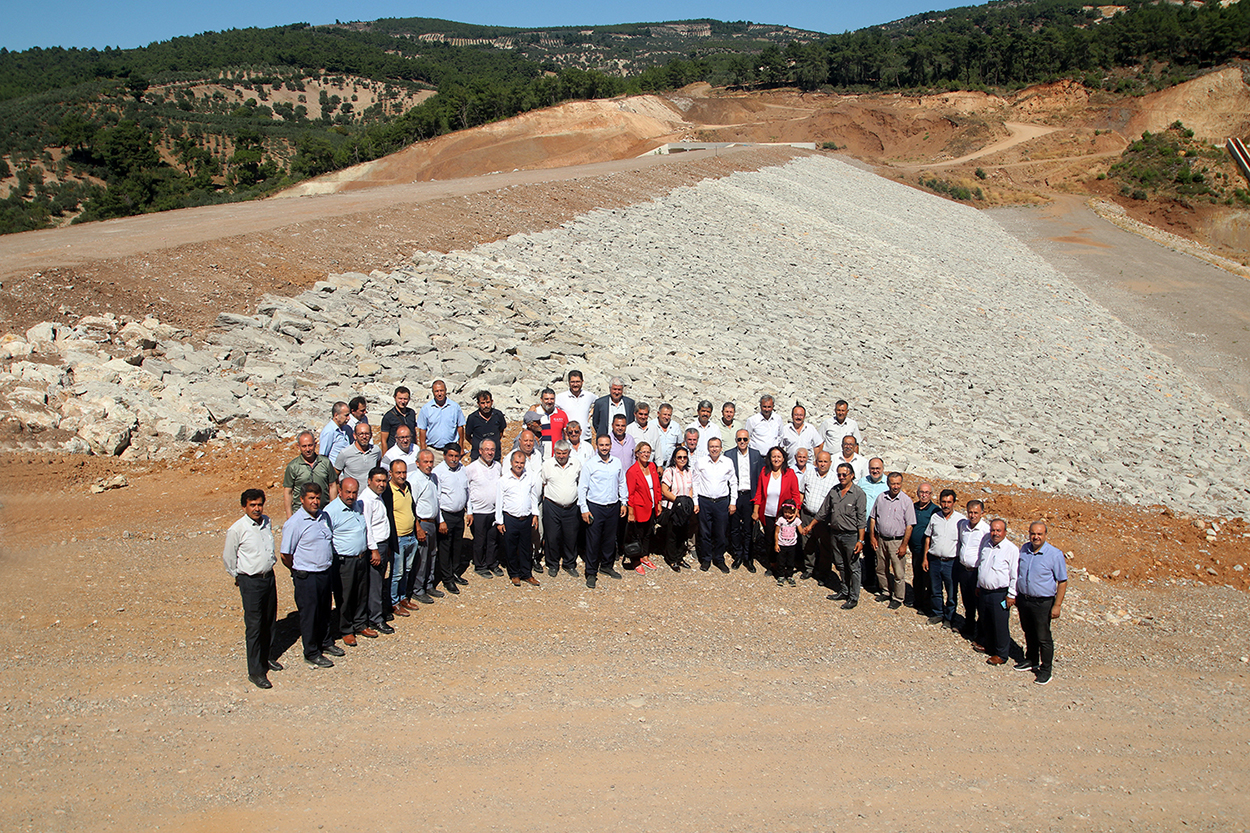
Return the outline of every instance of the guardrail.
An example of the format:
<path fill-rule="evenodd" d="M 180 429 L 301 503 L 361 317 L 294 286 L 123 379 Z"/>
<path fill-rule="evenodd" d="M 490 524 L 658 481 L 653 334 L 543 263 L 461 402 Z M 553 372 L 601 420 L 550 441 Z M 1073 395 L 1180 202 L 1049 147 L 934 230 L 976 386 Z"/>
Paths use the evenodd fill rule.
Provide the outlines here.
<path fill-rule="evenodd" d="M 1250 181 L 1250 155 L 1240 138 L 1229 138 L 1226 142 L 1226 148 L 1247 180 Z"/>

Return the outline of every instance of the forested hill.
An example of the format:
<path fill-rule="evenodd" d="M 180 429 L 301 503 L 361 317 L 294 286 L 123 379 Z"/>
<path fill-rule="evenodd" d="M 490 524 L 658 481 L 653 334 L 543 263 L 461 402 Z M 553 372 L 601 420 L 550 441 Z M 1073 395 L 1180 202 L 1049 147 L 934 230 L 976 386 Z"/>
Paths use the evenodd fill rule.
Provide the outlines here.
<path fill-rule="evenodd" d="M 209 32 L 125 50 L 35 49 L 0 56 L 0 233 L 259 196 L 308 177 L 385 155 L 416 141 L 565 101 L 676 88 L 695 81 L 750 87 L 796 86 L 809 90 L 1010 88 L 1066 76 L 1090 85 L 1138 94 L 1183 79 L 1207 67 L 1250 56 L 1250 1 L 1200 6 L 1126 0 L 1117 6 L 1085 6 L 1078 0 L 1009 0 L 923 15 L 828 37 L 779 25 L 703 20 L 526 30 L 413 18 Z"/>

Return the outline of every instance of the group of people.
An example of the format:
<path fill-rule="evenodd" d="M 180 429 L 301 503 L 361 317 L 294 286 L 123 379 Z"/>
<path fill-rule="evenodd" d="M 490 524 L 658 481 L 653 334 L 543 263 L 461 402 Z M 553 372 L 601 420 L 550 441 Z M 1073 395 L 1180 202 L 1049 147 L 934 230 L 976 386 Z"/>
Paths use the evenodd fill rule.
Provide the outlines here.
<path fill-rule="evenodd" d="M 444 381 L 433 382 L 430 400 L 414 411 L 409 388 L 398 387 L 375 436 L 364 397 L 336 403 L 322 432 L 303 431 L 297 438 L 298 454 L 283 471 L 284 521 L 277 557 L 262 490 L 248 489 L 240 496 L 244 514 L 230 529 L 222 556 L 243 600 L 249 679 L 260 688 L 271 687 L 267 672 L 281 668 L 269 655 L 277 601 L 273 570 L 279 558 L 292 575 L 305 662 L 328 669 L 344 648 L 395 631 L 393 623 L 469 584 L 470 567 L 481 580 L 506 576 L 515 587 L 540 586 L 540 575 L 577 577 L 593 590 L 601 576 L 621 579 L 623 570 L 688 570 L 767 569 L 778 587 L 797 587 L 796 577 L 828 585 L 845 611 L 858 606 L 863 583 L 894 610 L 909 603 L 936 625 L 958 631 L 995 666 L 1010 661 L 1009 608 L 1017 606 L 1027 645 L 1015 668 L 1034 672 L 1038 684 L 1050 682 L 1053 654 L 1051 623 L 1060 613 L 1067 578 L 1064 555 L 1046 541 L 1045 523 L 1031 524 L 1028 542 L 1018 548 L 1008 540 L 1003 519 L 986 520 L 978 499 L 956 512 L 956 493 L 920 483 L 914 500 L 902 490 L 903 476 L 860 454 L 861 431 L 844 400 L 817 429 L 798 403 L 784 421 L 770 395 L 761 396 L 758 411 L 739 422 L 735 403 L 724 403 L 716 420 L 712 402 L 698 402 L 695 420 L 683 429 L 673 422 L 673 405 L 635 402 L 617 377 L 600 398 L 585 390 L 581 371 L 571 370 L 563 393 L 544 388 L 506 453 L 507 420 L 484 389 L 475 395 L 477 409 L 467 414 L 449 399 Z"/>

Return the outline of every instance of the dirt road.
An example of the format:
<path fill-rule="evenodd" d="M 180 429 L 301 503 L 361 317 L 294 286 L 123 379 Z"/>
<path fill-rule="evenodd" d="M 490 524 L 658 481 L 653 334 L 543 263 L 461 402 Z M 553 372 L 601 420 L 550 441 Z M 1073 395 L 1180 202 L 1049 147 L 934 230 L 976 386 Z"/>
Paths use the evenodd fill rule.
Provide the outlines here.
<path fill-rule="evenodd" d="M 1011 232 L 1076 282 L 1088 294 L 1201 381 L 1211 393 L 1244 413 L 1250 413 L 1250 281 L 1121 229 L 1091 212 L 1080 197 L 1055 194 L 1050 205 L 993 209 L 988 212 Z M 1046 325 L 1043 311 L 1032 311 L 1039 315 L 1038 325 Z"/>

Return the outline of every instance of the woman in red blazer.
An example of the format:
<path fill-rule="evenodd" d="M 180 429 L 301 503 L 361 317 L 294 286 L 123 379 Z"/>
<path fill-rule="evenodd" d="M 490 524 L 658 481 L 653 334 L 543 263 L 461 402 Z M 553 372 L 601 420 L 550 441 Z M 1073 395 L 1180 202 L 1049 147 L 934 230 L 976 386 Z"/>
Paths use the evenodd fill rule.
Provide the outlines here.
<path fill-rule="evenodd" d="M 649 557 L 652 534 L 659 511 L 661 498 L 660 475 L 656 466 L 651 461 L 652 448 L 646 441 L 638 443 L 635 449 L 635 463 L 626 471 L 627 499 L 627 521 L 623 565 L 645 575 L 646 568 L 656 569 Z"/>
<path fill-rule="evenodd" d="M 765 467 L 760 476 L 753 502 L 753 520 L 762 525 L 764 542 L 773 542 L 776 519 L 780 512 L 780 507 L 787 499 L 793 500 L 797 506 L 802 503 L 797 476 L 789 466 L 787 453 L 777 445 L 769 450 Z M 770 544 L 759 555 L 776 577 L 776 554 Z"/>

